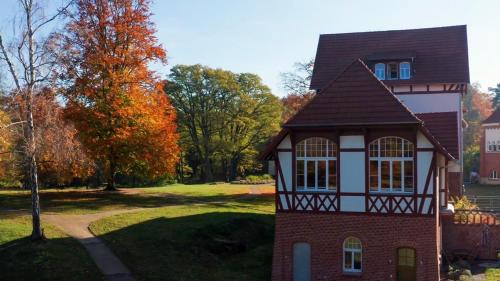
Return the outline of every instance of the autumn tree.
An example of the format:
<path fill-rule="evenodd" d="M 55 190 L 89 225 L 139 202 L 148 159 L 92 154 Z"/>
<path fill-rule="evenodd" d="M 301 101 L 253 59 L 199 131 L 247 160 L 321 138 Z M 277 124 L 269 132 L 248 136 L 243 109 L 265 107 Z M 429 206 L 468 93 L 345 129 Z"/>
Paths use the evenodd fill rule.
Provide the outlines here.
<path fill-rule="evenodd" d="M 21 9 L 21 14 L 13 21 L 15 31 L 9 43 L 4 40 L 4 35 L 0 34 L 0 58 L 7 69 L 12 87 L 8 90 L 15 97 L 21 97 L 25 108 L 24 115 L 13 121 L 22 126 L 23 138 L 22 152 L 24 156 L 23 160 L 27 168 L 24 172 L 27 179 L 27 187 L 31 189 L 32 217 L 32 239 L 43 239 L 40 217 L 40 207 L 38 191 L 38 176 L 36 156 L 37 145 L 35 137 L 36 133 L 33 118 L 33 97 L 36 91 L 49 82 L 54 62 L 52 54 L 49 50 L 50 41 L 46 35 L 50 33 L 49 25 L 68 9 L 70 2 L 52 14 L 46 13 L 43 8 L 45 4 L 43 0 L 17 0 Z"/>
<path fill-rule="evenodd" d="M 166 90 L 170 95 L 178 114 L 179 128 L 182 138 L 183 149 L 186 153 L 187 162 L 193 168 L 194 174 L 198 176 L 204 181 L 212 181 L 218 175 L 230 180 L 243 173 L 253 167 L 257 170 L 258 164 L 255 158 L 257 150 L 279 129 L 280 115 L 282 110 L 278 98 L 272 95 L 270 89 L 264 85 L 259 77 L 253 74 L 244 73 L 240 74 L 225 70 L 211 68 L 199 65 L 177 65 L 172 68 L 166 86 Z"/>
<path fill-rule="evenodd" d="M 60 61 L 64 68 L 60 78 L 67 87 L 64 93 L 66 100 L 66 115 L 74 122 L 79 137 L 92 156 L 105 167 L 108 190 L 115 189 L 115 177 L 117 173 L 128 175 L 135 173 L 155 177 L 174 172 L 179 150 L 177 144 L 178 136 L 176 132 L 175 113 L 156 73 L 148 69 L 148 64 L 155 62 L 166 63 L 166 53 L 156 38 L 154 25 L 151 21 L 150 0 L 122 0 L 112 1 L 90 0 L 76 0 L 76 10 L 66 28 L 66 32 L 58 37 L 61 51 Z"/>
<path fill-rule="evenodd" d="M 14 137 L 14 129 L 11 120 L 10 116 L 5 111 L 0 108 L 0 185 L 3 182 L 10 182 L 11 179 L 14 178 L 12 166 L 14 159 L 15 154 L 14 149 L 15 144 Z"/>
<path fill-rule="evenodd" d="M 293 71 L 289 72 L 281 73 L 281 80 L 282 88 L 287 92 L 286 96 L 281 99 L 284 108 L 282 116 L 282 121 L 285 122 L 294 115 L 308 102 L 315 96 L 315 92 L 309 89 L 310 83 L 312 78 L 314 63 L 314 58 L 304 62 L 295 62 Z"/>
<path fill-rule="evenodd" d="M 464 129 L 463 144 L 464 142 L 464 174 L 469 175 L 471 171 L 479 171 L 479 152 L 480 154 L 479 144 L 481 132 L 481 122 L 489 116 L 492 112 L 492 101 L 490 95 L 481 91 L 479 84 L 475 83 L 468 88 L 468 92 L 464 97 L 463 103 L 466 110 L 463 116 L 464 119 L 467 123 L 467 128 Z"/>

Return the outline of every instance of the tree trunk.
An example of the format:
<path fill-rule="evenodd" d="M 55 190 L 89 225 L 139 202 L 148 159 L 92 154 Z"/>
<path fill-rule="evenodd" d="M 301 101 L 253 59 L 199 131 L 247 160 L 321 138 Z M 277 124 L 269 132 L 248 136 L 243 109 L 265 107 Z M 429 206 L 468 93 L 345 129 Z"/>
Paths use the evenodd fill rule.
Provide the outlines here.
<path fill-rule="evenodd" d="M 109 166 L 107 178 L 107 184 L 105 190 L 108 191 L 114 191 L 116 190 L 115 183 L 116 165 L 113 153 L 113 151 L 111 148 L 109 155 L 108 162 L 109 160 Z"/>
<path fill-rule="evenodd" d="M 41 227 L 40 212 L 39 193 L 38 189 L 37 172 L 36 159 L 35 155 L 36 147 L 34 131 L 34 127 L 32 111 L 32 90 L 28 88 L 28 92 L 26 97 L 27 117 L 27 145 L 28 147 L 27 152 L 27 157 L 29 173 L 28 184 L 31 188 L 32 206 L 32 223 L 33 227 L 31 236 L 33 240 L 43 239 L 44 237 L 43 231 Z"/>
<path fill-rule="evenodd" d="M 204 160 L 203 167 L 203 179 L 205 182 L 209 182 L 213 181 L 213 177 L 211 163 L 210 158 L 206 156 Z"/>
<path fill-rule="evenodd" d="M 229 171 L 229 177 L 230 181 L 234 181 L 238 175 L 238 171 L 237 170 L 239 163 L 239 157 L 232 157 L 231 159 Z"/>

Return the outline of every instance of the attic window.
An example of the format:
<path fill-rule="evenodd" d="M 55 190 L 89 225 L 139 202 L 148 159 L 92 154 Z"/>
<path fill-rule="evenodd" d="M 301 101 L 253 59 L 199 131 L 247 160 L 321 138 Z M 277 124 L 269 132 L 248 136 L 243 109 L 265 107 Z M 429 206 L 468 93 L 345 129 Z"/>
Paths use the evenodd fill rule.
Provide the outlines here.
<path fill-rule="evenodd" d="M 396 63 L 388 63 L 387 66 L 387 75 L 389 80 L 391 80 L 398 79 L 398 64 Z"/>
<path fill-rule="evenodd" d="M 376 77 L 380 80 L 384 80 L 385 78 L 385 64 L 381 63 L 377 63 L 376 65 L 375 63 L 375 73 Z"/>
<path fill-rule="evenodd" d="M 410 63 L 408 62 L 401 62 L 399 66 L 400 68 L 399 72 L 400 74 L 400 79 L 410 79 Z"/>

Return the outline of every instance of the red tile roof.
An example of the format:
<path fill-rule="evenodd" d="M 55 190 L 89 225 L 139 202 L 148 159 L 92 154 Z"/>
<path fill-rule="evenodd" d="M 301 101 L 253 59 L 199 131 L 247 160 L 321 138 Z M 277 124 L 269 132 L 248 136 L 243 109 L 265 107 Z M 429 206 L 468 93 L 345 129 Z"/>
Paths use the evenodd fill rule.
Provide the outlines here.
<path fill-rule="evenodd" d="M 424 122 L 423 124 L 442 146 L 456 159 L 458 159 L 459 144 L 458 143 L 458 121 L 456 112 L 442 112 L 440 113 L 429 113 L 417 114 L 418 118 Z"/>
<path fill-rule="evenodd" d="M 421 122 L 406 106 L 402 104 L 386 86 L 376 78 L 369 68 L 359 59 L 353 62 L 330 84 L 321 91 L 301 110 L 284 125 L 284 127 L 311 126 L 324 126 L 386 124 L 417 124 Z"/>
<path fill-rule="evenodd" d="M 413 68 L 414 72 L 410 80 L 401 81 L 395 80 L 387 81 L 388 85 L 411 82 L 416 83 L 469 83 L 467 36 L 466 25 L 406 30 L 400 30 L 320 35 L 311 85 L 311 89 L 322 89 L 333 79 L 339 75 L 354 59 L 361 58 L 368 63 L 368 59 L 409 59 L 414 56 Z"/>
<path fill-rule="evenodd" d="M 500 123 L 500 107 L 499 107 L 487 118 L 482 122 L 482 124 L 495 123 Z"/>

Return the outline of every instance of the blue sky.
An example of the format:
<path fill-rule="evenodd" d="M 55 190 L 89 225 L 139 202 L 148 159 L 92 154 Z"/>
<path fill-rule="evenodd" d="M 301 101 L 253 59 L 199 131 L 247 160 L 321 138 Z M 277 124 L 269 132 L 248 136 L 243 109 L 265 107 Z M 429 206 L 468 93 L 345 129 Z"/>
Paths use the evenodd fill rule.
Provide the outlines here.
<path fill-rule="evenodd" d="M 285 94 L 280 86 L 279 76 L 280 72 L 291 70 L 294 62 L 301 61 L 314 57 L 319 34 L 415 28 L 464 24 L 468 25 L 468 35 L 471 81 L 481 83 L 484 89 L 494 85 L 500 81 L 500 1 L 437 0 L 431 1 L 424 0 L 402 1 L 366 0 L 362 1 L 290 0 L 155 0 L 152 9 L 154 13 L 153 19 L 157 26 L 159 39 L 167 50 L 170 63 L 164 67 L 154 66 L 165 76 L 170 67 L 176 64 L 202 64 L 212 67 L 222 68 L 237 72 L 251 72 L 260 75 L 277 96 Z M 0 29 L 3 33 L 8 27 L 5 20 L 13 14 L 15 0 L 2 0 L 3 7 L 0 11 Z M 50 0 L 58 3 L 62 0 Z"/>

